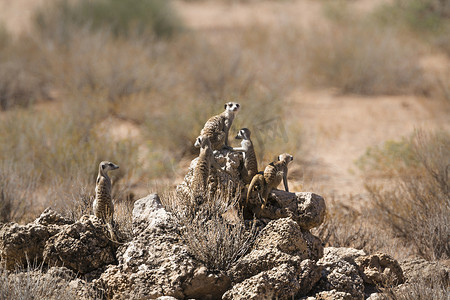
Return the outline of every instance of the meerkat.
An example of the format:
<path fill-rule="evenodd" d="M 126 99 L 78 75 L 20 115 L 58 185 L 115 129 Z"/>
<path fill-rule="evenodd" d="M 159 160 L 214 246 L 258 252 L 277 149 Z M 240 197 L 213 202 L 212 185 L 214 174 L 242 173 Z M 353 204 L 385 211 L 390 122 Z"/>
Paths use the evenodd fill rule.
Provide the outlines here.
<path fill-rule="evenodd" d="M 208 137 L 211 143 L 213 150 L 219 150 L 223 148 L 223 147 L 230 148 L 228 141 L 228 134 L 233 121 L 235 116 L 240 108 L 240 104 L 235 102 L 229 102 L 224 104 L 225 111 L 218 115 L 211 117 L 205 124 L 201 131 L 200 135 Z"/>
<path fill-rule="evenodd" d="M 207 190 L 208 184 L 208 179 L 210 172 L 211 166 L 218 170 L 220 170 L 229 174 L 228 171 L 222 169 L 215 159 L 211 144 L 209 138 L 201 135 L 202 136 L 197 137 L 194 147 L 200 148 L 200 153 L 195 167 L 193 173 L 191 188 L 193 192 L 194 197 L 197 203 L 203 202 L 202 198 L 205 194 Z"/>
<path fill-rule="evenodd" d="M 246 128 L 242 128 L 237 134 L 236 139 L 241 139 L 241 148 L 233 148 L 234 152 L 235 151 L 243 152 L 244 164 L 241 170 L 241 177 L 245 184 L 250 184 L 252 178 L 256 175 L 258 171 L 258 167 L 256 155 L 254 149 L 253 144 L 250 138 L 251 134 L 250 130 Z"/>
<path fill-rule="evenodd" d="M 114 221 L 113 219 L 114 211 L 114 207 L 112 202 L 111 191 L 112 187 L 111 180 L 108 175 L 108 171 L 117 169 L 120 167 L 112 162 L 106 161 L 102 161 L 99 165 L 98 176 L 97 176 L 95 192 L 95 199 L 93 203 L 93 208 L 95 216 L 100 219 L 106 224 L 111 235 L 111 240 L 116 240 L 116 235 L 114 234 L 113 225 Z"/>
<path fill-rule="evenodd" d="M 269 193 L 274 189 L 278 187 L 282 180 L 286 191 L 289 192 L 287 177 L 288 169 L 288 164 L 293 160 L 293 156 L 287 153 L 284 153 L 278 156 L 278 161 L 271 162 L 264 170 L 263 174 L 258 174 L 254 176 L 249 186 L 247 196 L 247 202 L 252 191 L 260 189 L 258 193 L 261 198 L 263 203 L 261 207 L 263 210 L 267 204 Z"/>

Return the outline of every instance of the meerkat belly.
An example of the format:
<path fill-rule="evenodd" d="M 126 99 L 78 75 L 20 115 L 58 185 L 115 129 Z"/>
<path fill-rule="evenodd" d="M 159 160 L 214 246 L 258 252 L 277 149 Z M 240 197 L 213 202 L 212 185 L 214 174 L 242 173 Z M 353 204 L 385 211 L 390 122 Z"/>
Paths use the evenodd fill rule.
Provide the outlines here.
<path fill-rule="evenodd" d="M 206 184 L 208 179 L 210 168 L 210 164 L 209 164 L 207 159 L 198 158 L 197 164 L 194 170 L 194 183 L 198 184 L 206 188 Z"/>
<path fill-rule="evenodd" d="M 94 202 L 94 214 L 99 218 L 105 221 L 109 220 L 112 217 L 114 208 L 113 207 L 111 196 L 111 187 L 106 180 L 101 179 L 96 188 L 96 198 Z"/>
<path fill-rule="evenodd" d="M 252 149 L 249 149 L 244 155 L 245 167 L 249 173 L 249 175 L 254 176 L 257 172 L 258 167 L 255 153 Z"/>
<path fill-rule="evenodd" d="M 201 131 L 201 135 L 203 135 L 207 136 L 210 140 L 212 147 L 212 148 L 216 150 L 221 148 L 225 142 L 224 120 L 223 120 L 222 116 L 218 115 L 211 118 L 207 121 L 204 127 Z"/>

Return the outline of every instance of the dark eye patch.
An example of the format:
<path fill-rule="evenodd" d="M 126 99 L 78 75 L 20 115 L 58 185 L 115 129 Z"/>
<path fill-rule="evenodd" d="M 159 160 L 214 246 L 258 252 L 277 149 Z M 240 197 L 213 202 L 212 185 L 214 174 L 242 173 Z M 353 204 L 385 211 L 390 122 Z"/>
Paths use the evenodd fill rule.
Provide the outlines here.
<path fill-rule="evenodd" d="M 236 104 L 236 107 L 240 107 L 240 105 L 238 104 Z"/>
<path fill-rule="evenodd" d="M 232 107 L 233 104 L 232 103 L 228 103 L 228 106 L 231 107 Z"/>

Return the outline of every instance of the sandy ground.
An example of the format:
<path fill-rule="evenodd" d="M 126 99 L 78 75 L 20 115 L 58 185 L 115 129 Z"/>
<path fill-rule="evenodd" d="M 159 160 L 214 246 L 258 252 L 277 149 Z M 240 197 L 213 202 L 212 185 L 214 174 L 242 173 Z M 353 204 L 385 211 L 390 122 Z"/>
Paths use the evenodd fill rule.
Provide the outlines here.
<path fill-rule="evenodd" d="M 387 140 L 397 140 L 412 133 L 417 128 L 431 129 L 444 128 L 450 130 L 450 118 L 449 111 L 441 110 L 434 100 L 411 96 L 379 97 L 343 96 L 329 90 L 317 91 L 297 90 L 289 96 L 289 101 L 292 106 L 290 118 L 298 118 L 299 126 L 303 127 L 305 148 L 308 154 L 306 160 L 311 163 L 299 172 L 298 167 L 293 167 L 292 190 L 307 189 L 338 199 L 356 199 L 364 197 L 364 182 L 355 165 L 355 160 L 365 153 L 367 147 L 380 145 Z M 304 25 L 315 24 L 320 20 L 321 10 L 319 1 L 304 0 L 300 1 L 280 1 L 240 3 L 229 4 L 217 1 L 206 1 L 190 2 L 176 1 L 176 6 L 184 20 L 190 28 L 207 32 L 213 35 L 224 29 L 234 30 L 255 22 L 270 25 L 279 22 L 296 20 Z M 14 33 L 29 30 L 29 20 L 32 10 L 47 0 L 0 0 L 0 19 Z M 372 9 L 376 4 L 384 1 L 361 0 L 354 2 L 353 8 L 362 12 Z M 438 69 L 450 67 L 448 58 L 426 58 L 425 62 Z M 117 124 L 119 136 L 130 129 L 123 124 Z M 303 174 L 303 178 L 295 178 L 295 174 Z"/>

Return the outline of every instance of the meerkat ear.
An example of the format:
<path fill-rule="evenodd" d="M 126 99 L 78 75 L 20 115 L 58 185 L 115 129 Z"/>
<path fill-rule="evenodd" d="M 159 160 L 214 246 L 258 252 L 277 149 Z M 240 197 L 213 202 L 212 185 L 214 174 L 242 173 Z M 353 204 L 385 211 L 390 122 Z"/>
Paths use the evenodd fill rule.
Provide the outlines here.
<path fill-rule="evenodd" d="M 105 169 L 106 165 L 103 164 L 102 167 L 102 169 Z"/>
<path fill-rule="evenodd" d="M 224 109 L 228 108 L 227 107 L 227 104 L 229 103 L 225 103 L 224 105 Z"/>

